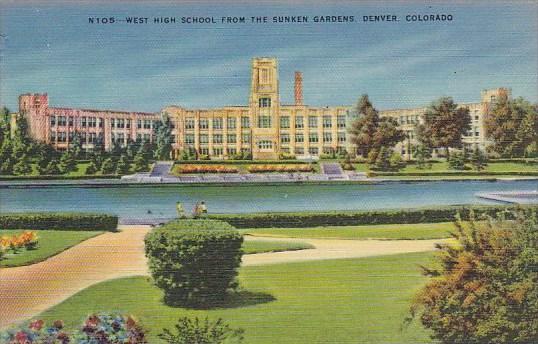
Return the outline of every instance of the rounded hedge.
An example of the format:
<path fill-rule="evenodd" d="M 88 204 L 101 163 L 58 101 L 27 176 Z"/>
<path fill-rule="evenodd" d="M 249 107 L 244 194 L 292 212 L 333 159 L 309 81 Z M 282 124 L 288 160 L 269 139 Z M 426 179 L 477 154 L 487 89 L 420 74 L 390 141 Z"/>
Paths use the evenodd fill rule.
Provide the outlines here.
<path fill-rule="evenodd" d="M 145 250 L 150 271 L 156 285 L 164 291 L 164 300 L 166 304 L 171 305 L 193 306 L 200 308 L 207 308 L 217 305 L 225 299 L 228 291 L 237 287 L 236 279 L 241 261 L 243 237 L 238 231 L 229 229 L 215 230 L 193 229 L 169 230 L 174 225 L 170 225 L 150 232 L 145 239 Z"/>

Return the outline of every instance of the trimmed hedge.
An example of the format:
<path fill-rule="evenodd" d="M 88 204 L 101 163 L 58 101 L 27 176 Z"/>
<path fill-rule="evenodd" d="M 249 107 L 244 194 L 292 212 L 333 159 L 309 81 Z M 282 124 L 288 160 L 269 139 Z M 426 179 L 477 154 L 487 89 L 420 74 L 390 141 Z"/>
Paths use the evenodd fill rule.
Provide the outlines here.
<path fill-rule="evenodd" d="M 201 308 L 209 308 L 219 304 L 226 298 L 228 289 L 235 289 L 238 285 L 236 279 L 241 261 L 243 237 L 237 230 L 207 230 L 193 229 L 171 230 L 165 226 L 150 232 L 145 239 L 145 251 L 148 258 L 148 265 L 155 284 L 164 291 L 164 302 L 169 305 L 191 306 Z M 177 228 L 182 228 L 180 224 Z"/>
<path fill-rule="evenodd" d="M 459 212 L 463 220 L 469 219 L 469 210 L 474 209 L 476 216 L 488 215 L 493 216 L 500 211 L 507 210 L 514 210 L 520 208 L 529 209 L 538 215 L 538 206 L 448 206 L 446 207 L 391 210 L 359 211 L 319 212 L 262 213 L 242 214 L 212 214 L 208 216 L 210 218 L 225 221 L 237 228 L 300 228 L 326 226 L 364 225 L 371 224 L 403 224 L 445 222 L 453 221 Z"/>
<path fill-rule="evenodd" d="M 0 175 L 0 180 L 6 180 L 4 181 L 15 180 L 73 180 L 96 179 L 120 179 L 122 175 L 80 175 L 76 176 L 56 175 L 19 175 L 21 176 L 15 175 Z"/>
<path fill-rule="evenodd" d="M 52 213 L 8 213 L 0 214 L 0 229 L 23 229 L 42 230 L 97 231 L 117 231 L 118 217 L 113 215 L 103 214 L 81 213 Z"/>
<path fill-rule="evenodd" d="M 235 227 L 224 221 L 209 219 L 180 219 L 169 222 L 164 225 L 159 227 L 159 230 L 234 230 Z"/>
<path fill-rule="evenodd" d="M 484 171 L 446 171 L 434 172 L 430 171 L 418 172 L 389 172 L 369 171 L 367 173 L 369 177 L 380 176 L 501 176 L 538 176 L 538 171 L 505 171 L 492 171 L 488 172 Z"/>
<path fill-rule="evenodd" d="M 217 164 L 222 164 L 241 165 L 264 164 L 316 164 L 316 161 L 310 162 L 305 161 L 301 160 L 177 160 L 174 165 L 189 164 L 210 164 L 208 165 Z"/>

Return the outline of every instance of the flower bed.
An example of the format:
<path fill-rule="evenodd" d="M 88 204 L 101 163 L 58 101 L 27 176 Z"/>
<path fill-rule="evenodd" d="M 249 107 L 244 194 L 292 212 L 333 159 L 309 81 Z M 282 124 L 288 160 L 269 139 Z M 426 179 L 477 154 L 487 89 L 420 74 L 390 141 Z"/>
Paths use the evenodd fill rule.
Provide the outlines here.
<path fill-rule="evenodd" d="M 42 319 L 33 321 L 27 326 L 20 328 L 16 328 L 0 333 L 0 337 L 1 343 L 16 344 L 28 344 L 47 343 L 64 344 L 87 343 L 128 344 L 148 344 L 145 335 L 145 331 L 132 317 L 112 314 L 99 314 L 89 316 L 78 331 L 71 333 L 65 330 L 63 321 L 58 320 L 54 321 L 52 325 L 47 327 Z"/>
<path fill-rule="evenodd" d="M 30 250 L 37 248 L 38 241 L 38 237 L 36 232 L 30 231 L 26 231 L 18 235 L 8 236 L 4 236 L 0 238 L 0 258 L 4 252 L 10 251 L 13 253 L 17 253 L 23 248 Z"/>
<path fill-rule="evenodd" d="M 304 164 L 266 164 L 262 165 L 251 165 L 247 167 L 248 172 L 254 173 L 277 172 L 312 172 L 314 168 L 310 165 Z"/>
<path fill-rule="evenodd" d="M 177 166 L 176 171 L 178 173 L 184 174 L 201 173 L 238 173 L 238 169 L 236 167 L 224 165 L 215 165 L 193 164 L 184 164 Z"/>

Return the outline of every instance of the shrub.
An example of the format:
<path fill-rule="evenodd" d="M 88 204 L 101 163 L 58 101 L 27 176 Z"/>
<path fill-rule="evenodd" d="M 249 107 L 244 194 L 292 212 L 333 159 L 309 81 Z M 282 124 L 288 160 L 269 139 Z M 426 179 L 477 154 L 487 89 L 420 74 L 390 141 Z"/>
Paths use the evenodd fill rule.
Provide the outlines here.
<path fill-rule="evenodd" d="M 118 217 L 113 215 L 84 213 L 6 213 L 0 215 L 0 228 L 7 229 L 18 229 L 22 228 L 36 230 L 73 230 L 96 231 L 117 231 Z"/>
<path fill-rule="evenodd" d="M 476 224 L 472 219 L 467 225 L 458 220 L 453 235 L 458 245 L 441 244 L 437 259 L 437 268 L 424 268 L 424 273 L 432 278 L 417 296 L 411 309 L 413 315 L 419 317 L 423 325 L 433 331 L 433 337 L 443 343 L 538 343 L 538 327 L 536 323 L 538 316 L 538 272 L 536 268 L 538 260 L 538 217 L 528 211 L 518 213 L 512 216 L 515 220 L 508 221 L 502 216 L 483 224 Z"/>
<path fill-rule="evenodd" d="M 352 163 L 347 163 L 343 162 L 345 163 L 341 163 L 341 166 L 343 170 L 350 171 L 354 171 L 355 169 Z"/>
<path fill-rule="evenodd" d="M 168 223 L 158 228 L 161 230 L 186 230 L 190 229 L 195 230 L 232 230 L 236 228 L 224 221 L 208 219 L 180 219 Z"/>
<path fill-rule="evenodd" d="M 279 154 L 279 159 L 282 160 L 295 160 L 296 158 L 296 156 L 290 153 L 285 153 L 283 152 Z"/>
<path fill-rule="evenodd" d="M 444 207 L 389 210 L 322 212 L 299 212 L 236 214 L 209 214 L 208 218 L 225 221 L 237 228 L 265 228 L 278 227 L 282 228 L 291 227 L 342 226 L 349 225 L 382 224 L 389 224 L 400 223 L 404 224 L 442 222 L 453 221 L 458 211 L 463 219 L 468 219 L 470 208 L 459 206 L 448 206 Z M 519 207 L 509 206 L 473 206 L 476 216 L 488 215 L 493 216 L 499 211 L 516 209 Z M 538 206 L 527 206 L 533 213 L 538 213 Z"/>
<path fill-rule="evenodd" d="M 204 308 L 209 307 L 223 301 L 229 289 L 235 289 L 237 285 L 236 278 L 242 255 L 241 247 L 243 240 L 242 236 L 236 230 L 201 230 L 197 229 L 167 230 L 165 226 L 164 229 L 157 229 L 149 233 L 145 239 L 145 250 L 150 271 L 156 285 L 164 291 L 164 302 L 170 305 L 184 305 Z"/>
<path fill-rule="evenodd" d="M 37 248 L 38 242 L 38 237 L 36 232 L 30 231 L 24 231 L 23 233 L 10 236 L 2 236 L 0 239 L 0 249 L 4 252 L 10 250 L 14 253 L 18 253 L 20 249 L 25 248 L 28 250 L 32 250 Z"/>
<path fill-rule="evenodd" d="M 240 329 L 233 329 L 220 318 L 213 322 L 210 322 L 207 316 L 204 321 L 200 321 L 197 317 L 192 320 L 186 317 L 184 317 L 179 319 L 175 326 L 175 333 L 168 329 L 163 329 L 163 333 L 159 334 L 159 338 L 160 338 L 169 344 L 206 344 L 241 343 L 243 340 L 243 336 L 244 330 Z"/>
<path fill-rule="evenodd" d="M 34 320 L 24 327 L 16 328 L 0 333 L 0 339 L 2 343 L 17 344 L 42 344 L 46 343 L 55 344 L 83 343 L 108 344 L 148 344 L 145 335 L 145 331 L 132 317 L 113 314 L 97 314 L 88 317 L 80 330 L 70 333 L 64 330 L 64 323 L 60 320 L 55 321 L 48 327 L 43 320 Z"/>
<path fill-rule="evenodd" d="M 266 165 L 252 165 L 248 166 L 247 170 L 252 173 L 275 172 L 309 172 L 313 171 L 313 167 L 311 165 L 303 164 L 297 164 L 293 165 L 289 164 L 285 164 L 281 165 L 277 164 L 268 164 Z"/>

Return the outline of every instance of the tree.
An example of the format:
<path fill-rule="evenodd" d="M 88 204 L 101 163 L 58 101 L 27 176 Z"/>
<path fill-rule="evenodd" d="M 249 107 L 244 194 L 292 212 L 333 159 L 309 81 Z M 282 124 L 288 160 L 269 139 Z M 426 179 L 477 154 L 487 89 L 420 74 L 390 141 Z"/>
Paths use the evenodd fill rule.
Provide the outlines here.
<path fill-rule="evenodd" d="M 60 159 L 59 165 L 59 169 L 62 174 L 66 174 L 76 170 L 77 167 L 75 159 L 72 153 L 68 151 L 65 151 L 62 155 Z"/>
<path fill-rule="evenodd" d="M 80 159 L 83 157 L 83 153 L 84 151 L 81 136 L 79 132 L 75 132 L 72 140 L 69 144 L 69 149 L 75 159 Z"/>
<path fill-rule="evenodd" d="M 169 344 L 208 344 L 241 343 L 243 340 L 244 329 L 233 329 L 220 318 L 213 322 L 206 317 L 203 322 L 197 317 L 193 320 L 186 317 L 181 317 L 176 324 L 174 332 L 166 328 L 157 336 Z"/>
<path fill-rule="evenodd" d="M 424 288 L 419 292 L 414 301 L 411 310 L 412 317 L 418 317 L 424 326 L 433 331 L 433 337 L 443 343 L 538 343 L 538 268 L 538 220 L 535 212 L 528 210 L 502 215 L 484 222 L 477 222 L 472 219 L 466 224 L 456 220 L 456 229 L 453 234 L 458 244 L 440 244 L 436 268 L 424 268 L 424 273 L 431 278 Z"/>
<path fill-rule="evenodd" d="M 486 137 L 492 141 L 492 150 L 504 157 L 522 157 L 529 145 L 537 142 L 538 132 L 538 112 L 536 106 L 532 106 L 529 102 L 521 98 L 511 101 L 506 93 L 501 93 L 497 99 L 491 112 L 486 115 L 485 119 Z"/>
<path fill-rule="evenodd" d="M 420 170 L 424 168 L 428 165 L 429 168 L 431 168 L 431 163 L 427 164 L 427 162 L 432 157 L 432 153 L 430 148 L 426 145 L 422 143 L 420 143 L 414 147 L 413 155 L 416 160 L 417 166 Z"/>
<path fill-rule="evenodd" d="M 54 159 L 50 161 L 46 167 L 43 174 L 50 175 L 55 175 L 60 174 L 60 170 L 58 167 L 58 161 L 55 159 Z"/>
<path fill-rule="evenodd" d="M 130 169 L 130 164 L 128 161 L 126 156 L 125 155 L 121 155 L 120 159 L 119 159 L 117 164 L 115 173 L 119 175 L 123 175 L 128 173 Z"/>
<path fill-rule="evenodd" d="M 390 165 L 390 158 L 392 154 L 392 150 L 389 150 L 391 149 L 385 147 L 381 147 L 376 157 L 375 163 L 373 167 L 373 168 L 377 170 L 386 171 L 390 170 L 391 166 Z"/>
<path fill-rule="evenodd" d="M 135 172 L 140 172 L 147 171 L 148 169 L 148 165 L 149 163 L 145 156 L 143 149 L 143 147 L 141 147 L 135 156 L 134 161 L 134 166 L 133 168 Z"/>
<path fill-rule="evenodd" d="M 366 94 L 361 96 L 355 108 L 355 112 L 358 114 L 358 118 L 352 122 L 351 127 L 349 131 L 352 143 L 356 145 L 358 150 L 365 158 L 370 156 L 371 151 L 378 151 L 373 153 L 374 159 L 377 158 L 377 154 L 382 147 L 392 148 L 399 142 L 403 141 L 406 138 L 404 132 L 398 128 L 398 124 L 393 118 L 387 117 L 380 117 L 378 111 L 374 108 Z"/>
<path fill-rule="evenodd" d="M 99 170 L 93 161 L 92 160 L 86 169 L 85 174 L 88 175 L 92 175 L 96 174 Z"/>
<path fill-rule="evenodd" d="M 450 169 L 459 170 L 465 170 L 465 165 L 466 161 L 464 153 L 460 152 L 455 152 L 452 156 L 448 162 L 449 163 L 449 167 Z"/>
<path fill-rule="evenodd" d="M 477 147 L 475 147 L 470 157 L 470 161 L 472 165 L 475 170 L 480 171 L 484 169 L 487 165 L 487 160 L 488 162 L 487 156 Z"/>
<path fill-rule="evenodd" d="M 3 174 L 8 175 L 13 173 L 13 166 L 16 160 L 13 157 L 13 152 L 12 147 L 11 140 L 5 139 L 3 143 L 0 147 L 0 173 Z"/>
<path fill-rule="evenodd" d="M 101 173 L 104 174 L 110 174 L 114 173 L 116 169 L 116 165 L 113 160 L 112 158 L 108 158 L 104 160 L 101 167 Z"/>
<path fill-rule="evenodd" d="M 156 141 L 156 148 L 154 154 L 154 158 L 158 160 L 169 160 L 172 149 L 172 137 L 171 122 L 169 116 L 165 113 L 164 113 L 160 122 L 158 122 L 154 129 Z"/>
<path fill-rule="evenodd" d="M 32 170 L 32 167 L 31 162 L 28 155 L 27 154 L 23 154 L 18 160 L 13 167 L 13 173 L 17 175 L 26 175 L 31 174 Z"/>
<path fill-rule="evenodd" d="M 470 130 L 471 119 L 468 108 L 461 108 L 449 97 L 443 97 L 431 104 L 426 111 L 424 115 L 424 127 L 420 129 L 422 132 L 422 138 L 428 138 L 429 144 L 431 144 L 430 148 L 439 147 L 445 148 L 447 159 L 450 157 L 449 148 L 460 148 L 462 144 L 462 136 Z"/>

